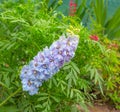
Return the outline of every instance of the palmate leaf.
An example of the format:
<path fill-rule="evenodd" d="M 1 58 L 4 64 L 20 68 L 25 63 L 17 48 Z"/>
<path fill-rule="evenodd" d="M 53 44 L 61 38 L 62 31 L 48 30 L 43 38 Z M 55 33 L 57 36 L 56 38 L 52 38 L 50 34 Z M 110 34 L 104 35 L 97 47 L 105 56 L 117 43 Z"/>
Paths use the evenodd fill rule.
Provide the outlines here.
<path fill-rule="evenodd" d="M 91 90 L 90 86 L 90 82 L 82 78 L 79 78 L 78 84 L 79 82 L 79 87 L 82 91 L 83 89 L 85 93 L 86 93 Z"/>
<path fill-rule="evenodd" d="M 70 86 L 74 84 L 77 85 L 78 75 L 79 73 L 80 75 L 80 71 L 76 64 L 74 62 L 70 62 L 70 64 L 66 65 L 64 69 L 63 67 L 64 71 L 65 69 L 69 71 L 69 72 L 65 79 L 68 80 L 68 88 L 72 87 Z"/>
<path fill-rule="evenodd" d="M 98 69 L 89 65 L 86 66 L 87 72 L 91 73 L 90 74 L 90 79 L 95 81 L 93 82 L 100 87 L 99 88 L 102 94 L 103 94 L 103 86 L 102 88 L 103 84 L 102 86 L 104 80 L 103 80 L 102 76 L 99 72 Z"/>
<path fill-rule="evenodd" d="M 71 64 L 73 68 L 73 70 L 74 70 L 78 73 L 80 73 L 80 71 L 77 65 L 73 62 L 71 62 Z"/>

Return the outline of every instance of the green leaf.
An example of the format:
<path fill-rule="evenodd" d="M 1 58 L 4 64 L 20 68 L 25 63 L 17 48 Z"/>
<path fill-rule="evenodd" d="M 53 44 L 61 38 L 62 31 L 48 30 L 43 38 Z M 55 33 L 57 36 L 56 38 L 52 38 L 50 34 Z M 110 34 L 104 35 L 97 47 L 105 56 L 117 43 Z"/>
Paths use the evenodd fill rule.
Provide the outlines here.
<path fill-rule="evenodd" d="M 78 112 L 77 105 L 75 104 L 76 105 L 72 105 L 71 110 L 71 112 Z"/>
<path fill-rule="evenodd" d="M 9 105 L 11 106 L 6 106 L 0 107 L 0 112 L 18 112 L 21 111 L 17 109 L 17 106 L 15 106 Z"/>
<path fill-rule="evenodd" d="M 71 62 L 71 64 L 74 70 L 78 73 L 80 73 L 80 71 L 76 64 L 73 62 Z"/>
<path fill-rule="evenodd" d="M 8 89 L 8 87 L 2 82 L 0 82 L 0 86 L 1 85 L 4 87 Z"/>
<path fill-rule="evenodd" d="M 48 94 L 46 93 L 41 93 L 41 92 L 37 95 L 40 96 L 48 96 Z"/>
<path fill-rule="evenodd" d="M 41 96 L 41 97 L 36 100 L 38 101 L 47 100 L 49 98 L 45 96 L 46 97 L 42 96 L 44 97 Z"/>
<path fill-rule="evenodd" d="M 42 108 L 44 107 L 40 104 L 39 104 L 34 107 L 36 108 Z"/>
<path fill-rule="evenodd" d="M 58 103 L 59 101 L 60 103 L 60 99 L 58 97 L 52 96 L 51 97 L 54 101 Z"/>
<path fill-rule="evenodd" d="M 65 70 L 70 69 L 72 67 L 69 65 L 67 65 L 62 68 Z"/>
<path fill-rule="evenodd" d="M 67 80 L 72 78 L 72 71 L 70 71 L 68 75 L 67 75 L 65 79 Z"/>
<path fill-rule="evenodd" d="M 71 88 L 70 94 L 70 98 L 73 98 L 73 90 Z"/>
<path fill-rule="evenodd" d="M 90 79 L 93 79 L 95 74 L 95 69 L 91 69 L 90 72 Z"/>

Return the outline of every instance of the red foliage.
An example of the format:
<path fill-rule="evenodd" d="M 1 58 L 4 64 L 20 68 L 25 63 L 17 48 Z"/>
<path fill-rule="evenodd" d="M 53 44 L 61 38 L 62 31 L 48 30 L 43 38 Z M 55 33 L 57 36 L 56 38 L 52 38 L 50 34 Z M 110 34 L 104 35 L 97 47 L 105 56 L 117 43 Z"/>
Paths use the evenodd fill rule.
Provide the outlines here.
<path fill-rule="evenodd" d="M 96 41 L 100 40 L 98 39 L 100 38 L 96 35 L 90 35 L 90 39 Z"/>
<path fill-rule="evenodd" d="M 119 45 L 115 43 L 110 43 L 112 44 L 109 44 L 108 48 L 112 49 L 113 48 L 118 49 L 119 47 Z"/>

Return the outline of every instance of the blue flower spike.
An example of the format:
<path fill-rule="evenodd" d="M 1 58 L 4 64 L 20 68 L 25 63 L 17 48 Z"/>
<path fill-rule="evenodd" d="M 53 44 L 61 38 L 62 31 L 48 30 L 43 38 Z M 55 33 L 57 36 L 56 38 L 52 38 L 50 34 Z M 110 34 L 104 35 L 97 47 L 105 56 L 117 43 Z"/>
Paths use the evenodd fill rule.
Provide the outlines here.
<path fill-rule="evenodd" d="M 74 57 L 75 53 L 75 51 L 77 48 L 79 40 L 78 36 L 74 35 L 68 35 L 67 38 L 65 36 L 61 36 L 57 41 L 53 42 L 53 44 L 48 48 L 47 46 L 42 52 L 38 52 L 38 54 L 34 57 L 32 61 L 30 61 L 28 65 L 23 66 L 22 70 L 21 71 L 20 77 L 22 84 L 23 91 L 28 91 L 30 95 L 32 95 L 37 94 L 40 86 L 42 86 L 42 84 L 45 80 L 46 81 L 59 71 L 62 66 L 63 68 L 64 63 L 68 62 Z"/>

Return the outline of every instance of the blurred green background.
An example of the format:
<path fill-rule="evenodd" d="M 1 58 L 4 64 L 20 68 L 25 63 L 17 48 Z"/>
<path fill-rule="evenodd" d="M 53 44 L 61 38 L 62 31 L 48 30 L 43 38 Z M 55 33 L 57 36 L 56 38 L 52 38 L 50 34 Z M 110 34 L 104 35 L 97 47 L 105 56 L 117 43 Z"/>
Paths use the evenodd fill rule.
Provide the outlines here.
<path fill-rule="evenodd" d="M 106 16 L 111 17 L 112 16 L 115 11 L 116 11 L 119 6 L 120 8 L 120 0 L 105 0 L 108 1 L 108 15 Z M 71 0 L 63 0 L 63 5 L 62 5 L 57 9 L 61 11 L 66 15 L 67 13 L 68 15 L 69 7 L 69 1 Z M 78 4 L 79 6 L 82 0 L 78 0 Z M 87 0 L 88 4 L 93 0 Z M 51 0 L 51 4 L 53 1 L 55 0 Z M 94 0 L 94 1 L 95 1 L 96 0 Z"/>

